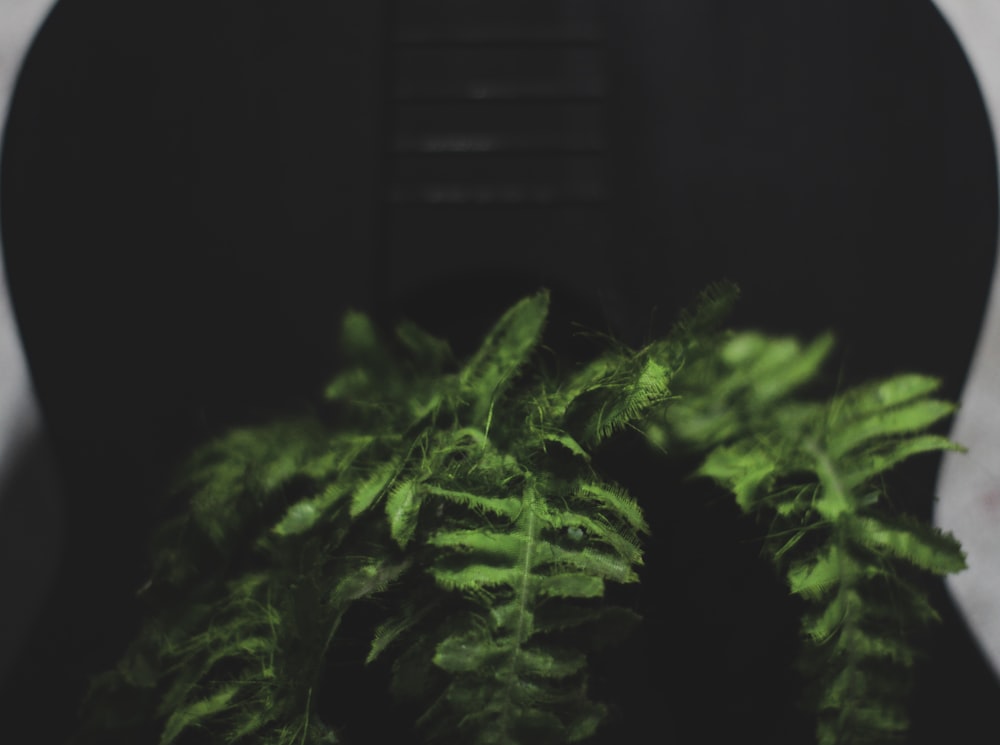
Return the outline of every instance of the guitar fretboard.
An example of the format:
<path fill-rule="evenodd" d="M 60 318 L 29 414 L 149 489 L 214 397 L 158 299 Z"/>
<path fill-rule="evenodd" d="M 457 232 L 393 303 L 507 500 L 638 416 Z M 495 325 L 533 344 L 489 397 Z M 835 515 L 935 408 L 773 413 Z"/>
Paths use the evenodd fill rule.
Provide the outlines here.
<path fill-rule="evenodd" d="M 397 289 L 419 283 L 428 273 L 482 266 L 484 262 L 512 269 L 545 269 L 539 257 L 568 242 L 577 250 L 587 251 L 604 236 L 606 219 L 605 114 L 607 84 L 600 0 L 407 0 L 396 2 L 389 17 L 387 128 L 383 239 Z"/>

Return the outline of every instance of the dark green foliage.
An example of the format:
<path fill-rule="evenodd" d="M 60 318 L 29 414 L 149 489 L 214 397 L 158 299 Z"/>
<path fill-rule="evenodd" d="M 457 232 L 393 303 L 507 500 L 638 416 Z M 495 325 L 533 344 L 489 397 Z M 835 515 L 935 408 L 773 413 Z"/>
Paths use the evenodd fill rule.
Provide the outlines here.
<path fill-rule="evenodd" d="M 794 340 L 745 333 L 731 335 L 716 348 L 692 357 L 674 385 L 690 393 L 673 407 L 656 412 L 655 432 L 660 445 L 684 445 L 708 452 L 698 473 L 712 478 L 732 492 L 743 511 L 760 515 L 771 523 L 766 549 L 794 592 L 808 602 L 802 624 L 805 647 L 802 666 L 815 683 L 811 703 L 819 715 L 817 735 L 820 745 L 889 742 L 906 731 L 905 694 L 916 655 L 909 639 L 914 627 L 938 617 L 913 579 L 916 569 L 942 575 L 964 569 L 964 556 L 955 538 L 889 508 L 880 476 L 905 458 L 923 452 L 961 448 L 944 437 L 925 433 L 926 428 L 952 412 L 954 405 L 928 397 L 938 386 L 937 380 L 919 375 L 902 375 L 856 388 L 822 403 L 794 400 L 790 394 L 814 376 L 831 345 L 825 336 L 804 347 Z"/>
<path fill-rule="evenodd" d="M 154 535 L 151 580 L 141 594 L 149 605 L 148 620 L 115 669 L 94 678 L 77 742 L 252 743 L 284 745 L 339 742 L 337 701 L 324 684 L 351 663 L 335 654 L 345 615 L 361 602 L 378 600 L 365 664 L 391 662 L 391 694 L 419 708 L 415 725 L 426 740 L 484 745 L 577 742 L 594 735 L 609 709 L 588 695 L 588 657 L 627 634 L 639 618 L 606 600 L 606 585 L 638 583 L 648 525 L 637 500 L 593 469 L 596 448 L 625 429 L 636 429 L 667 453 L 690 448 L 706 454 L 699 473 L 727 486 L 742 509 L 769 519 L 768 552 L 806 607 L 804 667 L 815 682 L 820 743 L 876 742 L 905 727 L 900 675 L 916 658 L 906 636 L 912 625 L 935 617 L 914 573 L 961 570 L 963 557 L 953 538 L 886 508 L 879 475 L 911 455 L 955 446 L 924 430 L 952 409 L 930 397 L 934 380 L 903 375 L 816 404 L 792 395 L 813 378 L 832 345 L 826 336 L 805 347 L 792 340 L 717 330 L 737 292 L 724 283 L 710 287 L 667 337 L 634 351 L 612 341 L 601 355 L 560 375 L 544 368 L 537 354 L 550 300 L 546 291 L 524 299 L 505 312 L 468 361 L 455 360 L 448 344 L 405 322 L 386 343 L 363 313 L 348 313 L 341 334 L 347 366 L 326 388 L 324 418 L 297 419 L 231 432 L 194 454 L 174 485 L 181 510 Z"/>

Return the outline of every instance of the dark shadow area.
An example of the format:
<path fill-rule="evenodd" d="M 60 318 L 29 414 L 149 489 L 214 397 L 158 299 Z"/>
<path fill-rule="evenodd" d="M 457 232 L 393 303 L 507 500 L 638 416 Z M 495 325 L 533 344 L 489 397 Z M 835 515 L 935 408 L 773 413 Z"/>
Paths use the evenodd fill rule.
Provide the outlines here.
<path fill-rule="evenodd" d="M 28 431 L 17 441 L 0 477 L 0 596 L 4 610 L 0 614 L 0 686 L 18 685 L 11 672 L 22 650 L 22 645 L 29 636 L 44 604 L 52 595 L 51 583 L 62 558 L 65 529 L 60 483 L 51 451 L 40 432 Z"/>

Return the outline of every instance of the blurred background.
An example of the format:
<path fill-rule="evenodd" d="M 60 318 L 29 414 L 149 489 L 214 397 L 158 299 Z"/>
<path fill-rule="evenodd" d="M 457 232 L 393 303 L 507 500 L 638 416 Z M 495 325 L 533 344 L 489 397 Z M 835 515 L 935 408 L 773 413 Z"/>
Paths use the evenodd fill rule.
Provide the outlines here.
<path fill-rule="evenodd" d="M 744 289 L 732 325 L 808 337 L 832 328 L 840 340 L 828 389 L 911 369 L 942 377 L 944 398 L 959 399 L 983 319 L 997 245 L 996 159 L 984 102 L 961 46 L 932 2 L 723 2 L 719 0 L 285 0 L 277 2 L 66 0 L 57 4 L 29 50 L 10 105 L 0 175 L 3 250 L 10 300 L 30 374 L 5 359 L 1 382 L 28 409 L 0 411 L 21 429 L 4 441 L 0 521 L 3 593 L 0 730 L 53 744 L 67 735 L 87 677 L 113 664 L 141 618 L 133 593 L 146 579 L 145 544 L 165 481 L 180 458 L 207 436 L 310 403 L 337 364 L 335 337 L 340 315 L 348 306 L 367 310 L 386 323 L 407 315 L 466 349 L 510 302 L 544 284 L 554 292 L 553 347 L 576 320 L 637 344 L 661 332 L 706 283 L 727 276 Z M 654 529 L 639 603 L 648 621 L 634 642 L 595 672 L 595 687 L 622 703 L 612 740 L 655 731 L 702 743 L 737 734 L 763 742 L 808 742 L 812 724 L 794 709 L 795 606 L 758 556 L 760 527 L 743 523 L 725 501 L 660 493 L 668 480 L 654 462 L 625 449 L 609 452 L 606 465 L 644 502 Z M 1000 686 L 943 586 L 933 597 L 945 620 L 924 639 L 929 658 L 916 675 L 911 742 L 996 742 Z M 897 505 L 930 520 L 938 461 L 927 457 L 893 474 L 889 491 Z M 380 702 L 380 682 L 352 687 L 358 713 Z M 0 15 L 27 6 L 7 0 Z"/>

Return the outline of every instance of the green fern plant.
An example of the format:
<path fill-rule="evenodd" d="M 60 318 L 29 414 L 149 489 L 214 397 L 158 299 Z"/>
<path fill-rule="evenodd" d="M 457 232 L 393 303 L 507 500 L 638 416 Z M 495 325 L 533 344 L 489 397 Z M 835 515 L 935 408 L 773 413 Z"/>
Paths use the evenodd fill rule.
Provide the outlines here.
<path fill-rule="evenodd" d="M 936 380 L 907 374 L 845 392 L 823 402 L 801 399 L 797 391 L 816 377 L 833 344 L 828 335 L 804 345 L 793 339 L 719 330 L 737 290 L 725 282 L 708 288 L 666 337 L 634 351 L 612 340 L 597 358 L 568 370 L 552 369 L 537 355 L 550 301 L 546 291 L 519 301 L 502 316 L 468 360 L 456 360 L 448 343 L 404 322 L 387 343 L 364 314 L 347 313 L 340 336 L 348 364 L 325 388 L 326 409 L 314 416 L 231 431 L 197 451 L 172 487 L 183 508 L 157 531 L 152 543 L 152 574 L 141 594 L 150 607 L 146 623 L 115 668 L 92 679 L 76 743 L 113 742 L 295 744 L 340 742 L 335 711 L 329 722 L 318 714 L 326 680 L 343 664 L 332 652 L 347 612 L 364 600 L 378 599 L 365 664 L 392 659 L 391 694 L 418 707 L 415 725 L 426 741 L 503 745 L 579 742 L 596 734 L 608 707 L 588 694 L 589 655 L 627 635 L 640 619 L 633 610 L 607 602 L 607 585 L 637 583 L 643 562 L 642 537 L 650 532 L 643 510 L 624 488 L 597 471 L 593 457 L 605 441 L 630 428 L 667 456 L 691 451 L 704 456 L 698 473 L 730 491 L 741 509 L 767 520 L 766 551 L 804 606 L 802 671 L 815 687 L 811 698 L 821 745 L 886 741 L 905 732 L 905 687 L 916 653 L 911 641 L 913 628 L 937 617 L 922 588 L 922 573 L 947 574 L 965 567 L 956 539 L 890 508 L 880 475 L 913 454 L 959 447 L 926 429 L 953 410 L 932 397 Z"/>

